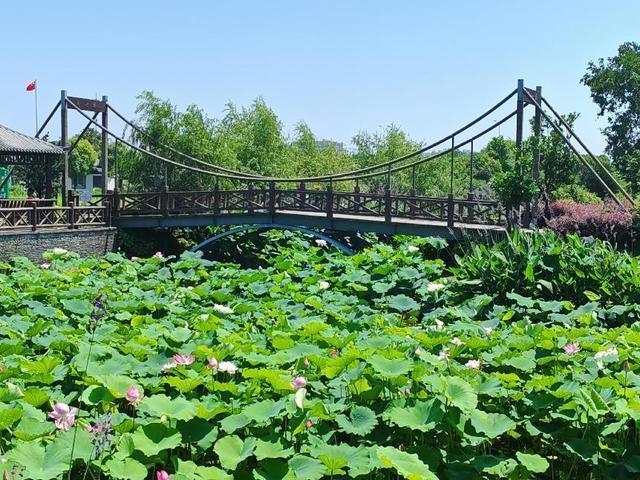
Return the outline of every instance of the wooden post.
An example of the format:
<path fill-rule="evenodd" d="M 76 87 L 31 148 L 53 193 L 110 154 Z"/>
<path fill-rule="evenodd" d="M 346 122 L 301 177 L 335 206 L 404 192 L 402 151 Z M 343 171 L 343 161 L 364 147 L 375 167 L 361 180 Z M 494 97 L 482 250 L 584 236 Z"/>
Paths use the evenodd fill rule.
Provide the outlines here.
<path fill-rule="evenodd" d="M 386 186 L 385 184 L 384 197 L 384 208 L 385 220 L 386 224 L 391 222 L 391 190 L 390 185 L 388 182 Z"/>
<path fill-rule="evenodd" d="M 271 181 L 269 184 L 269 210 L 272 216 L 272 218 L 275 214 L 276 206 L 276 197 L 275 199 L 276 194 L 275 181 Z M 272 219 L 273 222 L 273 218 Z"/>
<path fill-rule="evenodd" d="M 326 188 L 326 209 L 327 217 L 330 219 L 334 218 L 333 217 L 333 186 L 331 181 L 330 181 Z"/>
<path fill-rule="evenodd" d="M 536 139 L 534 146 L 532 172 L 532 176 L 536 186 L 539 186 L 540 176 L 540 160 L 541 122 L 541 109 L 537 106 L 535 107 L 534 124 L 534 134 Z M 536 195 L 533 200 L 531 206 L 531 218 L 536 228 L 538 220 L 538 211 L 539 195 Z M 542 104 L 542 86 L 536 86 L 536 100 L 539 106 Z"/>
<path fill-rule="evenodd" d="M 163 216 L 168 216 L 169 206 L 169 197 L 168 186 L 164 185 L 162 193 L 161 191 L 160 203 L 161 211 Z"/>
<path fill-rule="evenodd" d="M 452 135 L 451 140 L 451 148 L 450 169 L 450 195 L 453 196 L 454 190 L 454 161 L 455 143 L 455 139 Z"/>
<path fill-rule="evenodd" d="M 467 209 L 467 222 L 469 223 L 473 223 L 474 221 L 474 212 L 472 202 L 476 201 L 475 200 L 475 197 L 473 192 L 469 192 L 468 195 L 467 199 L 469 203 Z"/>
<path fill-rule="evenodd" d="M 451 193 L 448 195 L 447 212 L 447 226 L 449 227 L 454 227 L 455 209 L 454 197 Z"/>
<path fill-rule="evenodd" d="M 522 144 L 523 138 L 524 114 L 524 80 L 519 78 L 517 85 L 517 101 L 516 124 L 516 146 L 518 150 L 518 155 L 520 154 L 519 150 L 520 150 Z"/>
<path fill-rule="evenodd" d="M 307 202 L 307 199 L 305 191 L 306 189 L 305 184 L 304 182 L 300 182 L 299 187 L 300 192 L 299 199 L 299 205 L 298 205 L 300 210 L 304 210 Z"/>
<path fill-rule="evenodd" d="M 108 135 L 104 128 L 101 132 L 101 158 L 102 180 L 102 195 L 106 195 L 108 188 Z M 108 129 L 108 110 L 106 107 L 108 100 L 108 96 L 103 96 L 102 101 L 105 106 L 104 110 L 101 115 L 102 125 L 105 129 Z"/>
<path fill-rule="evenodd" d="M 35 231 L 37 227 L 37 204 L 35 201 L 32 206 L 31 215 L 31 227 L 32 231 Z"/>
<path fill-rule="evenodd" d="M 214 188 L 214 203 L 213 207 L 214 215 L 219 215 L 220 213 L 220 194 L 219 179 L 217 176 Z"/>
<path fill-rule="evenodd" d="M 247 204 L 248 213 L 253 215 L 254 209 L 252 204 L 254 195 L 253 194 L 253 186 L 252 182 L 248 183 Z"/>
<path fill-rule="evenodd" d="M 69 215 L 69 229 L 74 229 L 75 227 L 75 205 L 73 200 L 71 200 L 68 206 L 69 206 L 69 211 L 68 209 Z"/>
<path fill-rule="evenodd" d="M 68 115 L 67 94 L 66 90 L 62 90 L 61 93 L 60 107 L 61 109 L 60 113 L 61 123 L 61 136 L 60 145 L 64 152 L 63 155 L 62 189 L 62 204 L 67 205 L 67 191 L 70 187 L 69 182 L 69 161 L 67 148 L 68 140 Z"/>

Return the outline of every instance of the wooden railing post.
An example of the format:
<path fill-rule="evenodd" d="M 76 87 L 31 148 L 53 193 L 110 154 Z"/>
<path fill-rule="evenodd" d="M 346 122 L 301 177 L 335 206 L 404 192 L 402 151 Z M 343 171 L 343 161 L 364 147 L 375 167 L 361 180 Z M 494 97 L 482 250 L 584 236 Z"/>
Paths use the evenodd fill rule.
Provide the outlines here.
<path fill-rule="evenodd" d="M 253 215 L 254 209 L 252 204 L 254 195 L 253 194 L 253 189 L 254 191 L 253 185 L 250 181 L 248 184 L 247 197 L 247 205 L 248 213 Z"/>
<path fill-rule="evenodd" d="M 115 218 L 117 218 L 119 213 L 120 196 L 118 190 L 115 190 L 112 196 L 111 209 L 111 215 Z"/>
<path fill-rule="evenodd" d="M 358 179 L 356 179 L 356 183 L 354 187 L 354 208 L 356 212 L 357 212 L 360 207 L 361 199 L 360 194 L 359 196 L 360 191 L 360 187 L 359 184 Z"/>
<path fill-rule="evenodd" d="M 474 213 L 473 204 L 469 203 L 467 209 L 467 222 L 469 223 L 473 223 L 474 221 Z M 475 197 L 473 193 L 469 191 L 467 199 L 469 202 L 473 202 L 475 201 Z"/>
<path fill-rule="evenodd" d="M 37 204 L 33 203 L 31 211 L 31 225 L 32 231 L 35 231 L 37 227 Z"/>
<path fill-rule="evenodd" d="M 304 209 L 307 202 L 307 194 L 305 193 L 306 187 L 304 182 L 300 182 L 299 187 L 300 192 L 299 197 L 299 203 L 298 208 L 302 210 Z"/>
<path fill-rule="evenodd" d="M 69 211 L 69 224 L 68 228 L 71 229 L 75 229 L 75 203 L 73 199 L 73 197 L 70 198 L 68 213 Z"/>
<path fill-rule="evenodd" d="M 216 178 L 216 182 L 214 188 L 214 203 L 213 207 L 214 215 L 219 215 L 220 213 L 221 208 L 220 203 L 220 189 L 218 180 Z"/>
<path fill-rule="evenodd" d="M 168 186 L 164 185 L 161 193 L 160 200 L 160 208 L 163 216 L 168 216 L 169 212 L 169 197 Z"/>
<path fill-rule="evenodd" d="M 450 193 L 448 196 L 447 218 L 447 226 L 449 227 L 454 227 L 455 209 L 454 196 Z"/>
<path fill-rule="evenodd" d="M 327 217 L 331 219 L 333 218 L 333 186 L 331 181 L 330 181 L 326 188 L 326 207 Z"/>
<path fill-rule="evenodd" d="M 390 223 L 391 221 L 391 190 L 390 185 L 391 184 L 387 183 L 384 188 L 384 206 L 385 222 Z"/>
<path fill-rule="evenodd" d="M 271 181 L 269 184 L 269 210 L 272 216 L 275 215 L 276 207 L 276 197 L 275 199 L 276 194 L 275 181 Z"/>
<path fill-rule="evenodd" d="M 105 212 L 104 210 L 105 218 L 105 223 L 107 227 L 111 227 L 112 225 L 111 217 L 112 215 L 111 202 L 107 201 L 104 202 L 104 206 Z"/>

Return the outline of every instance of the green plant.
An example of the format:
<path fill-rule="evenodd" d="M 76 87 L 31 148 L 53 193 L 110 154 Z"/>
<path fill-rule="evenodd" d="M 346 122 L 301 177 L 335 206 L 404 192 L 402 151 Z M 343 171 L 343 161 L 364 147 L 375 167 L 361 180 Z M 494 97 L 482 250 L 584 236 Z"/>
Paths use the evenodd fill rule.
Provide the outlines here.
<path fill-rule="evenodd" d="M 394 245 L 377 245 L 348 258 L 323 245 L 294 239 L 276 244 L 264 268 L 254 269 L 206 261 L 193 254 L 168 259 L 160 255 L 132 261 L 114 253 L 101 258 L 80 258 L 61 249 L 52 250 L 38 267 L 21 258 L 0 266 L 0 474 L 38 479 L 96 477 L 144 480 L 166 471 L 176 480 L 251 478 L 263 479 L 382 478 L 434 479 L 529 478 L 632 478 L 639 460 L 635 449 L 640 413 L 640 337 L 633 313 L 597 304 L 596 293 L 580 308 L 563 300 L 544 300 L 519 294 L 463 294 L 476 279 L 464 268 L 453 278 L 441 260 L 426 260 L 422 253 L 442 250 L 442 241 L 406 239 Z M 492 251 L 521 263 L 524 255 L 543 257 L 553 258 L 577 257 L 575 268 L 589 261 L 588 249 L 550 236 L 516 240 L 519 252 L 508 253 L 504 244 Z M 555 250 L 566 246 L 571 253 L 560 255 Z"/>

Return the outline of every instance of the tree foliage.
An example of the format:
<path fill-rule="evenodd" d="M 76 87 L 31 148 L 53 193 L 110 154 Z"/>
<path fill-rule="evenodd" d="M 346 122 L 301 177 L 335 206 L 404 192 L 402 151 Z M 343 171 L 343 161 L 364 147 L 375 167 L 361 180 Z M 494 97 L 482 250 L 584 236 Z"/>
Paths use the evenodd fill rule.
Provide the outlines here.
<path fill-rule="evenodd" d="M 590 88 L 592 98 L 600 109 L 599 115 L 606 117 L 609 124 L 604 130 L 607 140 L 607 150 L 612 156 L 613 161 L 620 169 L 625 178 L 631 181 L 637 191 L 640 183 L 640 43 L 632 42 L 626 42 L 619 46 L 617 54 L 606 59 L 602 58 L 595 62 L 590 62 L 581 82 Z"/>

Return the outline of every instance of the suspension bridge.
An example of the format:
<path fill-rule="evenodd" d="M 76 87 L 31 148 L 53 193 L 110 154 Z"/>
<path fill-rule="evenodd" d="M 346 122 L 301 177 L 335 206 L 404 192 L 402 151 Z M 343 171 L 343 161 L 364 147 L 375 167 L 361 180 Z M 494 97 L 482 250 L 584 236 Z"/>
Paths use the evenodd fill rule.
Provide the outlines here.
<path fill-rule="evenodd" d="M 474 194 L 474 144 L 515 118 L 515 142 L 519 150 L 523 141 L 525 107 L 533 107 L 533 135 L 540 136 L 542 119 L 557 132 L 565 143 L 603 187 L 611 199 L 623 208 L 622 196 L 633 204 L 633 200 L 542 94 L 542 88 L 528 89 L 520 79 L 516 88 L 490 108 L 465 125 L 437 141 L 408 154 L 360 169 L 327 175 L 291 178 L 270 177 L 228 169 L 216 164 L 214 160 L 200 159 L 158 142 L 146 131 L 124 116 L 110 104 L 107 97 L 97 100 L 69 96 L 62 90 L 61 98 L 37 133 L 38 138 L 57 113 L 60 118 L 60 143 L 62 198 L 61 205 L 51 199 L 27 200 L 0 200 L 0 230 L 76 229 L 99 226 L 134 228 L 193 227 L 211 225 L 248 225 L 319 229 L 408 234 L 456 239 L 468 234 L 505 231 L 509 223 L 525 227 L 535 224 L 538 202 L 527 203 L 509 211 L 496 200 L 476 198 Z M 71 188 L 69 170 L 69 155 L 91 127 L 101 134 L 100 168 L 103 173 L 100 194 L 81 199 Z M 164 184 L 154 191 L 129 191 L 127 180 L 118 171 L 119 146 L 126 147 L 138 155 L 164 167 Z M 416 172 L 421 166 L 442 158 L 450 159 L 450 192 L 440 197 L 428 196 L 416 189 Z M 188 191 L 172 190 L 169 169 L 209 178 L 213 187 Z M 455 154 L 462 149 L 468 152 L 468 190 L 465 196 L 456 196 L 454 191 Z M 12 167 L 35 162 L 39 159 L 16 151 L 3 153 L 0 142 L 0 164 Z M 87 124 L 73 144 L 69 144 L 68 116 L 71 111 L 77 112 Z M 109 119 L 116 117 L 136 135 L 117 134 L 109 127 Z M 514 105 L 508 113 L 483 129 L 482 122 L 499 109 Z M 540 178 L 540 151 L 534 148 L 532 174 L 535 181 Z M 47 180 L 46 196 L 51 197 L 52 162 L 42 164 Z M 401 191 L 397 190 L 394 178 L 403 174 L 411 179 L 410 186 Z M 383 187 L 375 190 L 365 187 L 373 180 Z M 113 172 L 115 182 L 110 190 L 107 172 Z M 153 149 L 141 145 L 140 139 L 146 139 Z"/>

